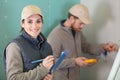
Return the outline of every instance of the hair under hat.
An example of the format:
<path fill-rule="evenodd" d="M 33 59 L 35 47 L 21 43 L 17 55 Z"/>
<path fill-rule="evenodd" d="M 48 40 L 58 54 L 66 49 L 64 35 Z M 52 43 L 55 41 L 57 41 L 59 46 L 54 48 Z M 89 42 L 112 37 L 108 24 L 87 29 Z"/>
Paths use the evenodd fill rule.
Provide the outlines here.
<path fill-rule="evenodd" d="M 85 5 L 81 4 L 78 4 L 74 5 L 74 6 L 70 8 L 69 13 L 70 13 L 75 16 L 79 18 L 82 22 L 86 24 L 90 24 L 92 22 L 89 16 L 89 12 L 87 7 Z"/>
<path fill-rule="evenodd" d="M 21 20 L 25 19 L 34 14 L 38 14 L 42 16 L 43 17 L 42 13 L 41 12 L 40 8 L 34 5 L 27 5 L 29 6 L 25 6 L 22 11 L 21 16 Z"/>

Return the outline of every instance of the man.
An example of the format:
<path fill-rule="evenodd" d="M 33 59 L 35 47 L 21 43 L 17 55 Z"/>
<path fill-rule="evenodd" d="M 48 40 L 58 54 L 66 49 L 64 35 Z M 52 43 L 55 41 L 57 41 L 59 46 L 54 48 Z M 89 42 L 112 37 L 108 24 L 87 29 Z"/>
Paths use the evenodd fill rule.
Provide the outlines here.
<path fill-rule="evenodd" d="M 90 18 L 89 19 L 89 14 L 88 9 L 85 5 L 81 4 L 76 4 L 70 9 L 68 15 L 68 19 L 66 20 L 62 20 L 60 24 L 52 31 L 48 37 L 48 41 L 51 45 L 53 50 L 53 54 L 56 60 L 58 60 L 57 59 L 62 51 L 67 49 L 71 50 L 70 51 L 66 57 L 55 72 L 54 75 L 54 80 L 78 80 L 78 79 L 80 75 L 80 67 L 83 67 L 89 65 L 84 61 L 88 58 L 82 57 L 81 58 L 81 54 L 82 52 L 87 53 L 98 53 L 98 54 L 106 52 L 104 53 L 108 52 L 106 51 L 110 52 L 116 49 L 115 45 L 112 43 L 103 44 L 96 46 L 90 45 L 86 40 L 86 39 L 81 31 L 85 24 L 90 24 L 92 22 Z"/>

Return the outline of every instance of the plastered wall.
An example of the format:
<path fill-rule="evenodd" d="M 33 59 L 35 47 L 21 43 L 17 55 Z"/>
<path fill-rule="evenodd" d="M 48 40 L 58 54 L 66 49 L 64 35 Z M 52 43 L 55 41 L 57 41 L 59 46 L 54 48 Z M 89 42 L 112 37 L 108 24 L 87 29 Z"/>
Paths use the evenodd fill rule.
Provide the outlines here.
<path fill-rule="evenodd" d="M 94 22 L 90 25 L 86 25 L 83 30 L 85 35 L 90 43 L 96 44 L 105 43 L 111 41 L 119 45 L 120 45 L 120 40 L 119 42 L 120 38 L 120 0 L 81 0 L 81 3 L 85 4 L 87 7 L 88 5 L 88 7 L 90 11 L 90 15 L 93 21 Z M 113 52 L 109 54 L 105 59 L 104 61 L 104 59 L 100 59 L 100 60 L 96 65 L 85 68 L 84 67 L 81 71 L 81 74 L 80 79 L 83 80 L 107 80 L 108 77 L 110 72 L 113 65 L 114 60 L 116 57 L 117 52 Z"/>

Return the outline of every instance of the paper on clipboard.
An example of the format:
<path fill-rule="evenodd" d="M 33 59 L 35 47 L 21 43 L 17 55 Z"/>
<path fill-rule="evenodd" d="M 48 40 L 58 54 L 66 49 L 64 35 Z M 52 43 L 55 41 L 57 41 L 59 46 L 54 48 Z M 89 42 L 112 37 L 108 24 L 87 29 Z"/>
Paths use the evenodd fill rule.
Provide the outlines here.
<path fill-rule="evenodd" d="M 117 55 L 115 59 L 110 73 L 107 80 L 120 80 L 120 79 L 116 79 L 118 78 L 117 74 L 118 76 L 118 72 L 120 67 L 120 47 L 117 54 Z M 119 76 L 119 78 L 120 78 L 120 77 Z"/>
<path fill-rule="evenodd" d="M 51 69 L 49 70 L 49 74 L 55 70 L 56 70 L 56 69 L 60 64 L 69 52 L 68 48 L 67 50 L 66 50 L 62 52 L 61 53 L 60 57 L 58 59 Z"/>

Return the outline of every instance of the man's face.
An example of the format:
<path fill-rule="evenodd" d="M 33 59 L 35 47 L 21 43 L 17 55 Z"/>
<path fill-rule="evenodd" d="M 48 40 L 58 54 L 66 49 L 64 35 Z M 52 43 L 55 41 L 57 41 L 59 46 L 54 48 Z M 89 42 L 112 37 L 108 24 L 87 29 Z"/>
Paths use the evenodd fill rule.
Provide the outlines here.
<path fill-rule="evenodd" d="M 74 31 L 78 32 L 84 27 L 84 23 L 79 19 L 77 19 L 73 18 L 75 19 L 73 25 L 72 23 L 71 27 Z"/>

